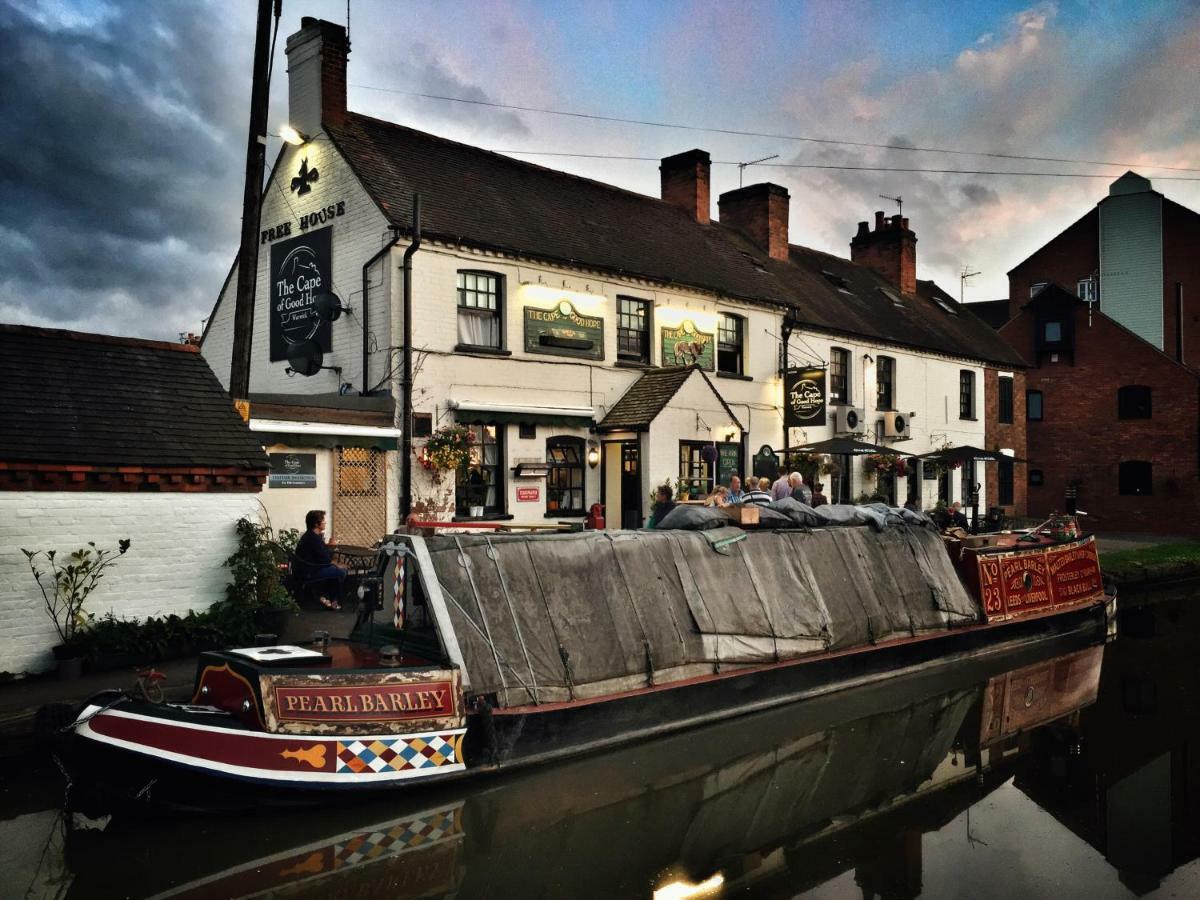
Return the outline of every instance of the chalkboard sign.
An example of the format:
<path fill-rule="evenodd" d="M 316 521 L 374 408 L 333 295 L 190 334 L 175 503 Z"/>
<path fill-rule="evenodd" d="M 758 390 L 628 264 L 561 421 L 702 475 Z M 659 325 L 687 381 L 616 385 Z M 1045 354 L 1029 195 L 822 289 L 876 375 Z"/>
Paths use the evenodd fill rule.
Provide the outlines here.
<path fill-rule="evenodd" d="M 741 475 L 741 445 L 737 442 L 717 442 L 717 484 L 728 486 L 730 479 L 733 475 Z"/>
<path fill-rule="evenodd" d="M 292 239 L 272 244 L 270 255 L 270 295 L 269 328 L 270 361 L 287 359 L 292 346 L 303 341 L 314 340 L 323 351 L 331 351 L 331 328 L 329 320 L 323 321 L 317 315 L 314 300 L 317 295 L 332 292 L 331 251 L 331 227 L 325 227 Z"/>
<path fill-rule="evenodd" d="M 317 487 L 316 466 L 316 455 L 312 453 L 269 453 L 270 470 L 268 480 L 268 488 L 313 488 Z"/>
<path fill-rule="evenodd" d="M 715 365 L 714 334 L 698 331 L 691 320 L 686 320 L 677 328 L 662 327 L 661 332 L 661 365 L 666 367 L 675 366 L 696 365 L 705 370 L 712 371 Z"/>
<path fill-rule="evenodd" d="M 765 477 L 775 480 L 779 475 L 779 458 L 770 445 L 763 445 L 755 455 L 753 459 L 753 475 L 757 477 Z"/>
<path fill-rule="evenodd" d="M 564 298 L 552 309 L 544 309 L 526 306 L 524 310 L 524 336 L 526 352 L 600 360 L 604 358 L 603 318 L 579 314 L 570 301 Z"/>

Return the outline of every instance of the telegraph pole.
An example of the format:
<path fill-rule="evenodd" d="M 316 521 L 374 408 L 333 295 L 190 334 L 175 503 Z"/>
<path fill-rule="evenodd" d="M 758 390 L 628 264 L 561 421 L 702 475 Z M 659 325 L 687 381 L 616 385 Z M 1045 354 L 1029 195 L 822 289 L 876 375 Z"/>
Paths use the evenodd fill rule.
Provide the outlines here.
<path fill-rule="evenodd" d="M 230 395 L 235 401 L 248 399 L 253 332 L 261 197 L 265 167 L 266 137 L 269 94 L 269 75 L 272 10 L 279 17 L 282 0 L 258 0 L 257 22 L 247 149 L 241 237 L 239 254 L 230 385 Z"/>

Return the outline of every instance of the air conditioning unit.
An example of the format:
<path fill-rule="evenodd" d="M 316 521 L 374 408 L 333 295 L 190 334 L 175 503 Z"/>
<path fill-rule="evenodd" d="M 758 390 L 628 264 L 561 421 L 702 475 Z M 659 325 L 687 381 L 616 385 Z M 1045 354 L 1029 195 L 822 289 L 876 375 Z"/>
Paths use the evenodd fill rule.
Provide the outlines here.
<path fill-rule="evenodd" d="M 842 434 L 864 434 L 866 418 L 863 409 L 851 407 L 840 407 L 833 411 L 835 433 Z"/>
<path fill-rule="evenodd" d="M 911 438 L 909 417 L 908 413 L 889 411 L 882 413 L 884 427 L 883 431 L 884 437 L 898 439 L 907 439 Z"/>

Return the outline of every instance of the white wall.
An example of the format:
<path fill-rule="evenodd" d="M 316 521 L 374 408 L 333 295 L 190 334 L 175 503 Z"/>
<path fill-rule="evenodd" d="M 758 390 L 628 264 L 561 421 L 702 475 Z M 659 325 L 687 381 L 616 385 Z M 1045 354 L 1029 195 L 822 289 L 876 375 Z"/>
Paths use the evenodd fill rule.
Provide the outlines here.
<path fill-rule="evenodd" d="M 271 523 L 276 532 L 291 528 L 305 530 L 304 519 L 307 512 L 314 509 L 327 510 L 327 524 L 330 537 L 336 537 L 336 525 L 333 506 L 333 465 L 334 451 L 328 449 L 296 446 L 273 445 L 266 448 L 268 453 L 311 453 L 315 455 L 317 485 L 313 488 L 290 488 L 265 486 L 260 496 Z"/>
<path fill-rule="evenodd" d="M 0 492 L 0 672 L 42 671 L 53 666 L 50 648 L 59 642 L 53 626 L 44 611 L 42 597 L 21 549 L 41 550 L 56 549 L 61 557 L 93 541 L 100 547 L 115 547 L 119 539 L 131 538 L 132 546 L 100 583 L 86 609 L 99 616 L 111 611 L 120 617 L 142 617 L 204 609 L 223 596 L 229 573 L 221 564 L 235 549 L 234 523 L 242 516 L 259 516 L 258 494 L 248 493 Z"/>

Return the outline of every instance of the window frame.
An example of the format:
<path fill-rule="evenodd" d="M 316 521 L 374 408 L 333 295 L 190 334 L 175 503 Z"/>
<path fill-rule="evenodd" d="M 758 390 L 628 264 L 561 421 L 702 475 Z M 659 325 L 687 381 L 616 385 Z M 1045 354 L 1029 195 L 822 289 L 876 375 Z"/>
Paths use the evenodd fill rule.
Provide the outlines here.
<path fill-rule="evenodd" d="M 1123 460 L 1118 463 L 1118 496 L 1144 497 L 1153 496 L 1153 462 L 1148 460 Z M 1145 484 L 1145 490 L 1137 489 L 1141 484 Z"/>
<path fill-rule="evenodd" d="M 834 405 L 853 405 L 851 394 L 852 376 L 852 355 L 849 349 L 842 347 L 835 346 L 830 348 L 829 375 L 829 404 Z M 842 371 L 840 375 L 836 374 L 839 367 Z M 838 384 L 838 378 L 842 380 L 839 388 Z M 837 362 L 841 356 L 841 365 Z"/>
<path fill-rule="evenodd" d="M 720 311 L 718 315 L 715 361 L 716 372 L 731 375 L 744 375 L 746 354 L 745 345 L 746 320 L 744 316 L 735 313 Z M 727 331 L 726 326 L 727 320 L 735 323 L 736 344 L 729 344 L 722 339 Z M 724 355 L 731 353 L 736 354 L 736 369 L 722 368 L 722 359 Z M 731 346 L 736 349 L 724 349 Z"/>
<path fill-rule="evenodd" d="M 1015 462 L 1011 457 L 1003 456 L 998 462 L 997 477 L 997 503 L 1001 506 L 1014 506 L 1015 488 Z"/>
<path fill-rule="evenodd" d="M 645 298 L 622 295 L 617 295 L 617 357 L 618 361 L 648 365 L 652 364 L 653 301 Z M 627 317 L 634 314 L 623 311 L 622 305 L 626 303 L 632 304 L 642 310 L 641 318 L 645 327 L 639 329 L 629 328 L 623 324 Z M 642 349 L 636 354 L 625 350 L 622 345 L 623 337 L 629 333 L 640 334 L 642 338 Z"/>
<path fill-rule="evenodd" d="M 1089 276 L 1078 280 L 1077 279 L 1076 296 L 1083 301 L 1091 303 L 1097 301 L 1096 278 Z M 1085 291 L 1082 287 L 1087 286 Z"/>
<path fill-rule="evenodd" d="M 1013 424 L 1015 415 L 1015 379 L 1011 376 L 998 376 L 998 424 Z"/>
<path fill-rule="evenodd" d="M 1027 476 L 1027 485 L 1030 487 L 1042 487 L 1045 483 L 1045 478 L 1044 471 L 1040 469 L 1029 469 Z"/>
<path fill-rule="evenodd" d="M 493 279 L 495 290 L 489 293 L 494 294 L 496 306 L 488 317 L 496 319 L 497 341 L 496 345 L 466 343 L 457 340 L 456 350 L 478 350 L 486 352 L 504 351 L 507 347 L 506 309 L 507 305 L 505 275 L 494 271 L 477 269 L 459 269 L 456 273 L 456 330 L 460 315 L 465 314 L 486 317 L 486 307 L 473 306 L 464 304 L 464 296 L 469 292 L 478 295 L 479 290 L 465 288 L 464 276 L 481 276 Z"/>
<path fill-rule="evenodd" d="M 1039 390 L 1026 390 L 1026 421 L 1044 421 L 1045 416 L 1044 401 L 1044 393 Z M 1034 404 L 1032 401 L 1035 396 L 1037 399 L 1037 415 L 1034 415 Z"/>
<path fill-rule="evenodd" d="M 586 441 L 581 437 L 566 435 L 555 435 L 546 439 L 546 462 L 548 470 L 546 481 L 546 517 L 558 517 L 585 516 L 587 508 L 586 485 Z M 568 496 L 577 491 L 579 498 L 579 506 L 559 506 L 552 510 L 550 507 L 552 490 L 565 492 Z M 563 462 L 556 461 L 553 457 L 553 450 L 569 447 L 577 452 L 577 463 Z M 569 473 L 577 470 L 579 475 L 578 488 L 569 483 L 565 488 L 555 484 L 560 474 L 564 472 Z"/>
<path fill-rule="evenodd" d="M 1130 384 L 1119 387 L 1117 391 L 1117 420 L 1144 421 L 1151 420 L 1153 416 L 1153 390 L 1151 386 L 1136 384 Z M 1143 396 L 1133 392 L 1145 392 Z"/>
<path fill-rule="evenodd" d="M 494 471 L 495 504 L 491 505 L 484 503 L 484 518 L 506 515 L 507 511 L 506 456 L 506 437 L 507 425 L 500 423 L 490 422 L 488 423 L 472 423 L 469 427 L 477 440 L 471 440 L 471 448 L 479 447 L 480 468 Z M 469 509 L 471 505 L 469 492 L 471 485 L 461 476 L 465 472 L 469 475 L 471 464 L 469 453 L 468 458 L 456 473 L 454 496 L 455 504 L 455 518 L 470 518 Z M 495 462 L 491 464 L 484 463 L 488 443 L 485 438 L 489 427 L 494 429 Z M 484 497 L 486 502 L 486 486 Z"/>
<path fill-rule="evenodd" d="M 975 377 L 975 371 L 962 369 L 959 373 L 959 391 L 960 409 L 959 416 L 960 420 L 976 420 Z"/>
<path fill-rule="evenodd" d="M 678 440 L 678 480 L 680 484 L 698 482 L 702 482 L 700 497 L 707 497 L 715 489 L 717 462 L 708 463 L 702 459 L 703 447 L 716 447 L 713 441 Z M 694 496 L 689 487 L 689 500 Z M 708 473 L 698 475 L 692 473 L 697 471 Z M 689 453 L 685 460 L 685 451 Z M 688 468 L 685 474 L 685 464 Z"/>
<path fill-rule="evenodd" d="M 879 355 L 875 357 L 876 365 L 876 411 L 896 411 L 896 358 L 884 355 Z M 887 405 L 883 404 L 883 387 L 885 380 L 882 376 L 885 368 L 888 372 L 887 385 Z"/>

